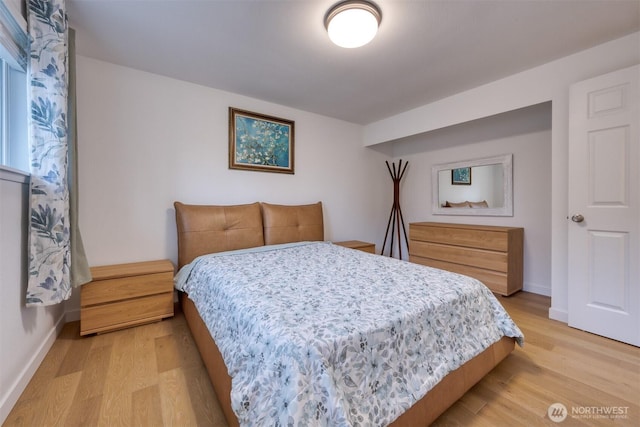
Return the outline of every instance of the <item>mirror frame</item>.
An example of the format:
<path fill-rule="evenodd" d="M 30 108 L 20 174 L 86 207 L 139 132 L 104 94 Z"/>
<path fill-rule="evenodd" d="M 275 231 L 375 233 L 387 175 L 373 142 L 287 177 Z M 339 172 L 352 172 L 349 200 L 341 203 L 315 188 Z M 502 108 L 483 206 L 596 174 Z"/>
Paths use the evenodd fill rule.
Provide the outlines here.
<path fill-rule="evenodd" d="M 432 166 L 432 213 L 435 215 L 454 215 L 477 216 L 513 216 L 513 154 L 505 154 L 505 155 L 440 164 Z M 503 182 L 504 206 L 500 208 L 444 208 L 440 206 L 439 197 L 439 172 L 445 170 L 466 167 L 484 166 L 494 164 L 501 164 L 503 171 Z"/>

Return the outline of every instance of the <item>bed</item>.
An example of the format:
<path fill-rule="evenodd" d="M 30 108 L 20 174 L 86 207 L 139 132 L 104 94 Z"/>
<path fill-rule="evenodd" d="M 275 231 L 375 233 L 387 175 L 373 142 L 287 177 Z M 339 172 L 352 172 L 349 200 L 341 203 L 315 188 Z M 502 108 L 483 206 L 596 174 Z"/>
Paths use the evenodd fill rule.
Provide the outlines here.
<path fill-rule="evenodd" d="M 229 425 L 378 425 L 409 426 L 428 425 L 511 352 L 515 342 L 522 344 L 522 334 L 486 287 L 472 278 L 345 248 L 324 241 L 322 204 L 287 206 L 262 203 L 228 206 L 201 206 L 176 203 L 179 272 L 176 278 L 182 309 Z M 446 301 L 463 308 L 464 316 L 483 314 L 497 319 L 459 342 L 445 343 L 446 338 L 468 327 L 470 316 L 456 327 L 458 314 L 449 314 L 439 307 Z M 440 294 L 423 293 L 425 275 L 430 277 L 429 288 L 440 289 Z M 453 350 L 450 355 L 430 350 L 445 347 Z M 428 353 L 438 361 L 419 362 Z M 436 312 L 426 312 L 427 305 L 437 307 Z M 474 288 L 474 294 L 465 295 L 467 288 Z"/>

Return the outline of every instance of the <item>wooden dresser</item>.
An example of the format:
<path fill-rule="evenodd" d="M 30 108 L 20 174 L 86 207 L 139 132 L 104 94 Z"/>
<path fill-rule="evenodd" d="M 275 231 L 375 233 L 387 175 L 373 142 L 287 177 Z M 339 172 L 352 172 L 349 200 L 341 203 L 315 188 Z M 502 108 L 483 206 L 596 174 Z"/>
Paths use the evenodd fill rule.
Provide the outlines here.
<path fill-rule="evenodd" d="M 114 330 L 158 320 L 174 315 L 173 286 L 174 267 L 170 260 L 160 260 L 144 262 L 94 267 L 91 270 L 93 281 L 81 287 L 81 316 L 80 334 L 84 335 Z"/>
<path fill-rule="evenodd" d="M 494 292 L 506 296 L 521 290 L 523 286 L 523 248 L 524 228 L 427 222 L 410 223 L 409 250 L 409 261 L 467 275 L 478 279 Z"/>

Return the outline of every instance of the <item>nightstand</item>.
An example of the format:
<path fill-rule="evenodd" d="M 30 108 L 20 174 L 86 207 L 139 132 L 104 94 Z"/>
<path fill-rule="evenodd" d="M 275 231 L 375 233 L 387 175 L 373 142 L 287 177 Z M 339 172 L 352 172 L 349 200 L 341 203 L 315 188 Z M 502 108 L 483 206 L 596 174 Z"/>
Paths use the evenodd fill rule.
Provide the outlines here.
<path fill-rule="evenodd" d="M 350 240 L 348 241 L 334 242 L 334 244 L 353 249 L 361 250 L 361 251 L 370 253 L 375 254 L 375 244 L 371 243 L 354 240 Z"/>
<path fill-rule="evenodd" d="M 153 261 L 93 267 L 91 268 L 92 278 L 91 282 L 81 287 L 81 316 L 80 334 L 84 335 L 115 330 L 163 319 L 174 315 L 173 285 L 174 267 L 170 260 Z"/>

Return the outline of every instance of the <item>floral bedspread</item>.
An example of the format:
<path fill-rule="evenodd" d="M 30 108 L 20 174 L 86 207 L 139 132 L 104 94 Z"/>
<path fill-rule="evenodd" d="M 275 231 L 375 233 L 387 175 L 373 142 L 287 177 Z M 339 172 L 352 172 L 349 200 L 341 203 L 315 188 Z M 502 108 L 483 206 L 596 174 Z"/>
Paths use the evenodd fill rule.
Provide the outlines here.
<path fill-rule="evenodd" d="M 203 256 L 181 269 L 176 278 L 176 287 L 187 292 L 207 325 L 223 356 L 232 380 L 232 406 L 242 426 L 380 426 L 389 424 L 422 397 L 445 376 L 504 336 L 516 337 L 522 346 L 523 335 L 490 291 L 481 282 L 468 277 L 399 260 L 345 248 L 325 242 L 307 242 L 297 244 L 270 246 Z"/>

